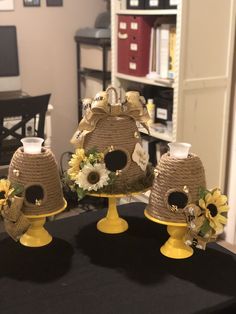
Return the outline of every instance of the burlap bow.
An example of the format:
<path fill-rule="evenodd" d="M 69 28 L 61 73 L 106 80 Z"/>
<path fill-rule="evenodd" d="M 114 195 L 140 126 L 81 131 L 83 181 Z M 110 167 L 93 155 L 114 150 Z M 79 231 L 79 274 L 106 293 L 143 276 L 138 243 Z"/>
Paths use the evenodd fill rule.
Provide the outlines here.
<path fill-rule="evenodd" d="M 5 231 L 16 241 L 27 231 L 30 225 L 30 224 L 28 220 L 22 212 L 21 210 L 23 203 L 24 198 L 22 197 L 15 196 L 12 200 L 10 205 L 3 205 L 1 211 L 1 212 L 4 222 Z"/>
<path fill-rule="evenodd" d="M 189 204 L 185 207 L 184 212 L 186 218 L 188 230 L 184 237 L 184 240 L 187 245 L 194 246 L 200 249 L 201 249 L 205 250 L 207 242 L 211 242 L 216 240 L 216 235 L 214 234 L 212 229 L 210 228 L 207 233 L 203 233 L 202 230 L 206 219 L 201 210 L 200 207 L 194 204 Z"/>
<path fill-rule="evenodd" d="M 97 125 L 98 121 L 108 116 L 128 116 L 138 122 L 149 132 L 147 122 L 150 118 L 147 110 L 145 105 L 145 101 L 143 97 L 137 92 L 130 91 L 126 93 L 125 101 L 123 104 L 117 103 L 111 105 L 108 101 L 109 96 L 107 91 L 104 91 L 97 94 L 94 99 L 89 102 L 87 98 L 85 103 L 87 107 L 84 116 L 79 125 L 70 142 L 78 147 L 83 147 L 84 140 L 87 134 L 93 131 Z"/>

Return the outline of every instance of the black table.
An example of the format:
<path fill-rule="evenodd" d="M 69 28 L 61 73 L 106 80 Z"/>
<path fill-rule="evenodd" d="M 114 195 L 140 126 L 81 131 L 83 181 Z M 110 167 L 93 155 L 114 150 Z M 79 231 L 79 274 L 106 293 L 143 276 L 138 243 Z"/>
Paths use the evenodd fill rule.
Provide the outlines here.
<path fill-rule="evenodd" d="M 105 215 L 105 210 L 84 213 L 76 216 L 47 223 L 46 227 L 54 237 L 52 242 L 47 246 L 40 248 L 28 248 L 16 243 L 5 234 L 1 235 L 0 246 L 0 313 L 4 314 L 51 313 L 71 313 L 134 314 L 202 313 L 236 313 L 236 256 L 216 244 L 210 244 L 206 251 L 195 250 L 194 254 L 191 258 L 180 260 L 169 259 L 159 253 L 159 249 L 168 236 L 165 226 L 154 223 L 145 218 L 143 213 L 144 204 L 140 203 L 118 206 L 120 216 L 125 218 L 129 224 L 129 230 L 122 234 L 112 235 L 100 233 L 96 228 L 96 222 Z"/>

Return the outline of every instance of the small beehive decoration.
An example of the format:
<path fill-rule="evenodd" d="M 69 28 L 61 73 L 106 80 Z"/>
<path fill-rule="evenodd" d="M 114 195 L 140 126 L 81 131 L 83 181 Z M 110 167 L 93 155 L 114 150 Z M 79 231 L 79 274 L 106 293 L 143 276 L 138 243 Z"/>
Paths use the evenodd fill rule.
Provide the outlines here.
<path fill-rule="evenodd" d="M 146 129 L 149 116 L 145 104 L 144 98 L 137 92 L 127 92 L 123 103 L 118 102 L 117 92 L 114 87 L 110 87 L 105 91 L 99 92 L 94 99 L 84 101 L 86 108 L 84 117 L 81 121 L 78 128 L 71 141 L 77 148 L 82 148 L 86 151 L 95 148 L 104 154 L 104 161 L 107 169 L 116 174 L 115 183 L 106 187 L 106 193 L 125 193 L 139 191 L 151 186 L 152 182 L 150 171 L 148 171 L 148 163 L 149 157 L 147 153 L 143 150 L 139 131 L 136 124 L 138 120 Z M 114 92 L 115 98 L 115 104 L 110 104 L 109 99 L 111 98 L 110 92 Z"/>
<path fill-rule="evenodd" d="M 42 148 L 40 153 L 33 154 L 25 153 L 23 147 L 20 147 L 14 154 L 10 163 L 8 176 L 10 181 L 23 186 L 24 188 L 24 203 L 22 208 L 22 212 L 27 215 L 34 216 L 52 213 L 64 207 L 64 202 L 60 179 L 57 164 L 54 156 L 50 149 Z"/>
<path fill-rule="evenodd" d="M 162 156 L 155 170 L 155 177 L 149 201 L 149 204 L 146 209 L 148 215 L 154 218 L 165 222 L 186 223 L 186 216 L 184 213 L 184 209 L 188 203 L 197 203 L 199 196 L 199 189 L 206 187 L 205 171 L 202 163 L 200 159 L 197 155 L 191 153 L 187 154 L 186 158 L 180 158 L 173 156 L 168 152 Z"/>

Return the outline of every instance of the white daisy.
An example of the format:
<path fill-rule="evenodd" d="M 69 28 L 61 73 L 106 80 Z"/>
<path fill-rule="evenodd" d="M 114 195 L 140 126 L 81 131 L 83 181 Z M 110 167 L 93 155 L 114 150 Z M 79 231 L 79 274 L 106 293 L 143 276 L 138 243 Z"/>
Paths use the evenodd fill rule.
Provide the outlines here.
<path fill-rule="evenodd" d="M 96 163 L 93 165 L 89 163 L 88 162 L 78 174 L 75 183 L 81 188 L 88 191 L 96 191 L 105 186 L 108 185 L 110 171 L 106 169 L 105 164 L 100 163 Z"/>

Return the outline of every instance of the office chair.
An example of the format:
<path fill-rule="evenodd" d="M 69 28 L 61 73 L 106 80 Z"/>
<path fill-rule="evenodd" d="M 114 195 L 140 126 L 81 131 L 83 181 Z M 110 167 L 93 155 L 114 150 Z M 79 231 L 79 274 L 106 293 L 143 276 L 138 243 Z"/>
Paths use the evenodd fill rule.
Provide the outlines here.
<path fill-rule="evenodd" d="M 22 98 L 8 99 L 4 100 L 0 99 L 0 166 L 9 165 L 12 157 L 14 153 L 18 147 L 22 146 L 21 139 L 27 136 L 35 136 L 45 138 L 44 128 L 45 124 L 45 118 L 51 94 L 44 94 L 46 95 L 23 97 Z"/>

